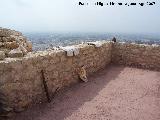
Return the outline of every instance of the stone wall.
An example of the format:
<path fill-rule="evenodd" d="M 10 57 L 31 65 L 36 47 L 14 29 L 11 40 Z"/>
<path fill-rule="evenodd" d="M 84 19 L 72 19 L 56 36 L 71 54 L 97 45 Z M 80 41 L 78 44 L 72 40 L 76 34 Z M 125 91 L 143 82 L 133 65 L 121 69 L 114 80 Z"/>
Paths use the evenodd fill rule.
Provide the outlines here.
<path fill-rule="evenodd" d="M 136 66 L 142 68 L 160 70 L 160 46 L 156 45 L 147 45 L 130 43 L 116 43 L 103 41 L 102 47 L 96 48 L 95 46 L 91 45 L 84 44 L 76 45 L 77 48 L 79 48 L 80 52 L 77 56 L 73 56 L 69 57 L 64 50 L 48 50 L 44 51 L 30 52 L 23 57 L 17 58 L 6 58 L 0 61 L 0 92 L 4 93 L 8 98 L 10 103 L 10 107 L 11 107 L 16 111 L 22 111 L 27 107 L 47 100 L 42 80 L 42 75 L 41 70 L 43 70 L 47 84 L 49 89 L 49 93 L 52 98 L 57 88 L 60 89 L 71 84 L 75 83 L 79 81 L 78 74 L 78 70 L 82 65 L 86 66 L 86 70 L 88 75 L 92 74 L 100 69 L 104 67 L 112 62 L 112 64 L 118 64 L 132 66 Z"/>
<path fill-rule="evenodd" d="M 49 50 L 36 52 L 32 52 L 28 53 L 25 57 L 19 58 L 5 58 L 5 60 L 1 61 L 0 62 L 0 91 L 4 93 L 8 97 L 10 104 L 11 107 L 14 108 L 14 111 L 20 111 L 31 105 L 46 101 L 46 98 L 43 85 L 42 82 L 42 77 L 41 70 L 45 70 L 45 78 L 49 89 L 49 93 L 52 97 L 55 92 L 56 88 L 60 89 L 71 84 L 75 83 L 79 81 L 77 71 L 77 69 L 84 65 L 86 66 L 86 70 L 88 75 L 89 75 L 104 67 L 108 64 L 109 64 L 111 60 L 112 42 L 106 42 L 104 41 L 101 47 L 97 48 L 95 46 L 91 45 L 83 44 L 75 46 L 80 49 L 80 51 L 79 55 L 70 57 L 66 56 L 66 52 L 62 50 Z"/>
<path fill-rule="evenodd" d="M 157 70 L 160 70 L 160 46 L 158 45 L 148 45 L 144 44 L 126 43 L 115 43 L 113 44 L 112 53 L 112 63 L 115 64 L 119 64 L 124 65 L 137 67 L 141 68 Z"/>

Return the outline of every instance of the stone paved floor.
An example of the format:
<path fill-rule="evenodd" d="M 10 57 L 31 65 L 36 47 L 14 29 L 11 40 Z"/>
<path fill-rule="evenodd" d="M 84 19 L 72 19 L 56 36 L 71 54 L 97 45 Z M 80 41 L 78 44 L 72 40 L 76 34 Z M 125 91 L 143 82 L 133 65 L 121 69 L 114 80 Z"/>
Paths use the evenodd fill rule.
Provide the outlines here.
<path fill-rule="evenodd" d="M 55 96 L 54 100 L 50 103 L 45 103 L 32 108 L 22 113 L 18 114 L 12 119 L 17 120 L 160 120 L 160 72 L 139 69 L 126 67 L 116 66 L 109 66 L 104 70 L 100 71 L 89 78 L 89 82 L 85 83 L 79 83 L 73 86 L 68 89 L 62 91 Z"/>

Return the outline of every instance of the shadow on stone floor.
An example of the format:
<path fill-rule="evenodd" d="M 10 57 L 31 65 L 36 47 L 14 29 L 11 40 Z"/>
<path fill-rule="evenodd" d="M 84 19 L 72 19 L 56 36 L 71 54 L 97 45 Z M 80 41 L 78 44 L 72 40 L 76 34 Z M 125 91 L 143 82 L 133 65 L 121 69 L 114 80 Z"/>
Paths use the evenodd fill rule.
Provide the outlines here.
<path fill-rule="evenodd" d="M 98 71 L 97 73 L 89 77 L 89 82 L 85 83 L 81 82 L 73 85 L 68 88 L 66 88 L 57 93 L 54 99 L 53 98 L 51 103 L 45 103 L 37 105 L 21 113 L 16 114 L 11 120 L 63 120 L 69 116 L 73 114 L 72 113 L 80 108 L 85 102 L 90 101 L 98 95 L 98 94 L 108 83 L 116 78 L 124 68 L 125 67 L 120 67 L 108 66 L 106 69 Z"/>

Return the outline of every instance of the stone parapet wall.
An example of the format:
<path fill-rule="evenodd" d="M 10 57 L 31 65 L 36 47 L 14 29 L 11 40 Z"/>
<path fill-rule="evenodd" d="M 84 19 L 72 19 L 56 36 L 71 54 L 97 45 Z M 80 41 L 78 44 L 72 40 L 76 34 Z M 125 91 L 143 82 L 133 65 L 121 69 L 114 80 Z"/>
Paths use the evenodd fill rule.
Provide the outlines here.
<path fill-rule="evenodd" d="M 79 49 L 79 54 L 76 56 L 67 56 L 65 50 L 51 50 L 32 52 L 27 53 L 24 57 L 14 58 L 6 58 L 0 61 L 0 92 L 4 93 L 7 97 L 9 101 L 11 107 L 16 111 L 23 111 L 26 107 L 43 102 L 47 100 L 43 84 L 43 79 L 41 71 L 43 70 L 45 78 L 48 88 L 50 96 L 52 97 L 57 89 L 60 89 L 66 86 L 68 86 L 79 81 L 78 73 L 78 69 L 85 65 L 88 76 L 89 75 L 94 73 L 112 62 L 112 64 L 117 64 L 131 66 L 136 66 L 142 68 L 160 70 L 160 45 L 149 45 L 129 43 L 116 43 L 103 41 L 101 47 L 96 47 L 93 45 L 82 44 L 74 46 Z"/>
<path fill-rule="evenodd" d="M 151 45 L 141 44 L 129 43 L 125 43 L 121 42 L 123 43 L 115 43 L 113 44 L 112 53 L 112 63 L 115 64 L 119 64 L 124 65 L 137 67 L 142 68 L 156 70 L 160 71 L 160 46 L 158 45 Z"/>
<path fill-rule="evenodd" d="M 26 57 L 18 58 L 5 58 L 4 60 L 0 61 L 0 91 L 2 92 L 8 97 L 10 104 L 11 107 L 14 108 L 14 111 L 20 111 L 31 105 L 36 104 L 42 102 L 46 100 L 42 78 L 41 70 L 44 70 L 44 74 L 49 90 L 50 97 L 51 96 L 53 96 L 57 88 L 60 89 L 71 84 L 75 83 L 79 81 L 77 70 L 78 69 L 82 66 L 84 65 L 86 66 L 86 70 L 88 75 L 92 74 L 100 69 L 105 67 L 105 66 L 111 62 L 111 60 L 112 42 L 106 42 L 104 41 L 101 47 L 97 48 L 96 47 L 92 45 L 82 44 L 76 46 L 80 51 L 78 55 L 70 57 L 66 55 L 66 52 L 62 50 L 47 50 L 45 51 L 31 52 L 24 56 Z"/>

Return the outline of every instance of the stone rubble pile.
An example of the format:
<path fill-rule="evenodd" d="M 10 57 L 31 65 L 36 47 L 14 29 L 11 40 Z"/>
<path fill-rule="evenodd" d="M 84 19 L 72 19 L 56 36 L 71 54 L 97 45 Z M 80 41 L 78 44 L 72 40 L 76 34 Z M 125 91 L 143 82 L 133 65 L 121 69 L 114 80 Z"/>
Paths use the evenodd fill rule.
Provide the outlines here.
<path fill-rule="evenodd" d="M 32 44 L 31 42 L 27 40 L 27 38 L 22 35 L 22 33 L 17 31 L 4 28 L 1 28 L 0 26 L 0 60 L 2 60 L 6 58 L 7 57 L 15 58 L 16 57 L 22 57 L 27 54 L 27 53 L 32 51 Z"/>

